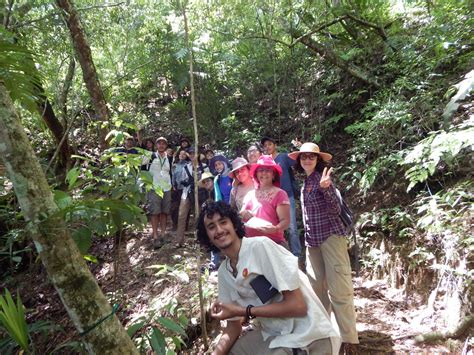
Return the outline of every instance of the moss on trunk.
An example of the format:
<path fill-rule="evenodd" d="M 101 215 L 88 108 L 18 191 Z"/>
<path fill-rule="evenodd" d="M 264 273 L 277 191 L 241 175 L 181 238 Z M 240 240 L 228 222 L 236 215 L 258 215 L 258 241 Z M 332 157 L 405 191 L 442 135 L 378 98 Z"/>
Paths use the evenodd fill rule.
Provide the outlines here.
<path fill-rule="evenodd" d="M 44 174 L 37 160 L 9 96 L 4 85 L 0 81 L 0 158 L 6 167 L 7 175 L 12 182 L 25 218 L 29 225 L 30 234 L 34 241 L 41 259 L 63 303 L 75 326 L 80 333 L 86 331 L 105 317 L 111 314 L 112 309 L 102 292 L 69 234 L 65 224 L 60 216 Z M 88 332 L 83 339 L 90 353 L 103 354 L 134 354 L 138 353 L 133 343 L 116 316 L 112 316 Z"/>

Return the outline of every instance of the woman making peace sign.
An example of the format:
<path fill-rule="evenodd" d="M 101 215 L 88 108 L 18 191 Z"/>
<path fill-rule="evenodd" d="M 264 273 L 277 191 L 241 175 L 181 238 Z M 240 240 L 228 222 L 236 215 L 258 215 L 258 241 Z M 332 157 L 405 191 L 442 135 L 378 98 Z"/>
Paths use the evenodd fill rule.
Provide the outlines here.
<path fill-rule="evenodd" d="M 329 168 L 329 161 L 333 158 L 330 154 L 322 152 L 315 143 L 304 143 L 298 152 L 289 153 L 289 157 L 297 161 L 296 168 L 306 173 L 306 178 L 301 191 L 301 201 L 303 216 L 305 239 L 307 250 L 307 273 L 314 290 L 328 312 L 334 311 L 343 342 L 347 344 L 359 344 L 356 326 L 350 263 L 345 236 L 347 231 L 340 217 L 341 209 L 334 185 L 331 180 L 332 168 Z"/>

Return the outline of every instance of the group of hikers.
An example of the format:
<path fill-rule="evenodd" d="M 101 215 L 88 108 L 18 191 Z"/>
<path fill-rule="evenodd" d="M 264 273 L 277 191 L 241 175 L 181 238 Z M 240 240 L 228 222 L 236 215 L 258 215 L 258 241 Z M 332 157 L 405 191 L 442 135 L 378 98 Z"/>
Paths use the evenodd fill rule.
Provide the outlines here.
<path fill-rule="evenodd" d="M 239 156 L 231 161 L 209 148 L 198 155 L 188 138 L 182 138 L 175 154 L 168 150 L 168 140 L 162 136 L 154 141 L 144 141 L 143 147 L 152 153 L 143 157 L 142 168 L 150 172 L 154 184 L 161 187 L 162 196 L 152 190 L 147 193 L 146 210 L 151 222 L 154 248 L 161 248 L 165 242 L 167 218 L 170 213 L 176 229 L 176 247 L 183 247 L 190 209 L 194 202 L 194 175 L 193 165 L 197 166 L 199 206 L 197 225 L 198 242 L 211 252 L 210 270 L 218 269 L 218 301 L 212 305 L 211 314 L 215 319 L 226 320 L 226 325 L 214 350 L 215 354 L 337 354 L 342 342 L 344 351 L 349 352 L 358 342 L 350 262 L 347 250 L 347 228 L 340 217 L 341 206 L 337 190 L 332 181 L 331 154 L 321 151 L 317 144 L 309 142 L 302 144 L 298 141 L 299 150 L 289 153 L 277 152 L 277 143 L 272 137 L 264 137 L 247 149 L 247 159 Z M 306 251 L 303 256 L 298 230 L 295 198 L 299 193 L 300 199 Z M 299 192 L 293 169 L 302 173 L 306 176 Z M 133 141 L 126 143 L 126 153 L 134 153 Z M 334 313 L 335 323 L 331 321 L 330 312 Z M 256 317 L 258 321 L 249 322 Z"/>

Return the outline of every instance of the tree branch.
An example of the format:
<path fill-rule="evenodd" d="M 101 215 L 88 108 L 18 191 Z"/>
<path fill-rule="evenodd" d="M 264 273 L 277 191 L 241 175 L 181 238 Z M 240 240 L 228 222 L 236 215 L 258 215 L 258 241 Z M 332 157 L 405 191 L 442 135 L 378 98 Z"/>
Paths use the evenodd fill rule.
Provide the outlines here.
<path fill-rule="evenodd" d="M 376 31 L 384 41 L 387 41 L 388 38 L 382 26 L 379 26 L 375 24 L 362 19 L 350 14 L 345 15 L 349 18 L 362 25 L 376 30 Z"/>
<path fill-rule="evenodd" d="M 347 18 L 347 15 L 345 15 L 337 18 L 327 23 L 321 25 L 307 33 L 295 39 L 296 40 L 292 43 L 292 47 L 293 46 L 300 42 L 304 39 L 320 31 L 337 23 Z"/>

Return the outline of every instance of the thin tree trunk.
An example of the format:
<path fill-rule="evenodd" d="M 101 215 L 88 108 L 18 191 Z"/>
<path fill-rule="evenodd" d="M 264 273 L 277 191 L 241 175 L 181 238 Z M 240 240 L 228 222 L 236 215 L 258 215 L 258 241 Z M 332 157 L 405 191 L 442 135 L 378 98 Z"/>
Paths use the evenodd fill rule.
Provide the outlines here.
<path fill-rule="evenodd" d="M 99 143 L 102 148 L 106 148 L 106 142 L 105 138 L 107 133 L 104 126 L 109 124 L 109 112 L 106 103 L 105 97 L 99 81 L 96 69 L 94 65 L 91 50 L 84 31 L 81 24 L 79 16 L 71 0 L 56 0 L 57 6 L 63 10 L 63 15 L 70 32 L 73 45 L 75 49 L 76 56 L 82 68 L 83 78 L 92 101 L 95 111 L 103 125 L 100 129 L 100 138 Z"/>
<path fill-rule="evenodd" d="M 67 126 L 67 98 L 71 87 L 75 72 L 75 61 L 74 57 L 70 57 L 70 60 L 68 65 L 68 69 L 64 80 L 63 87 L 59 95 L 58 100 L 58 105 L 61 115 L 64 128 Z"/>
<path fill-rule="evenodd" d="M 90 353 L 101 354 L 138 354 L 136 348 L 117 318 L 70 236 L 54 201 L 50 188 L 22 126 L 4 84 L 0 81 L 0 159 L 6 167 L 7 174 L 12 182 L 25 219 L 30 226 L 29 232 L 49 276 L 78 332 L 83 334 L 82 339 Z"/>
<path fill-rule="evenodd" d="M 294 39 L 297 39 L 307 47 L 327 60 L 334 65 L 338 67 L 352 76 L 362 81 L 370 86 L 377 88 L 380 87 L 376 79 L 361 69 L 350 63 L 346 61 L 339 56 L 333 50 L 327 46 L 314 40 L 308 36 L 300 36 L 302 35 L 294 30 L 291 34 Z"/>
<path fill-rule="evenodd" d="M 197 167 L 199 159 L 199 139 L 196 112 L 196 106 L 194 82 L 193 63 L 193 56 L 192 47 L 189 40 L 189 30 L 185 6 L 184 4 L 182 10 L 185 29 L 185 41 L 189 56 L 189 71 L 190 79 L 191 101 L 192 114 L 193 120 L 194 136 L 196 151 L 196 159 L 193 163 L 194 168 L 194 182 L 195 218 L 197 220 L 200 210 L 199 200 L 198 175 Z M 201 252 L 198 248 L 197 257 L 197 268 L 199 295 L 201 318 L 201 326 L 204 349 L 208 350 L 208 341 L 204 300 L 201 271 L 200 272 L 201 260 Z M 197 237 L 195 229 L 195 239 Z"/>
<path fill-rule="evenodd" d="M 68 142 L 67 138 L 63 140 L 65 129 L 55 114 L 53 108 L 45 94 L 43 87 L 39 86 L 37 87 L 39 100 L 36 102 L 38 113 L 39 113 L 51 132 L 58 146 L 61 144 L 59 148 L 60 162 L 61 168 L 66 169 L 69 165 L 71 154 L 71 149 Z"/>

